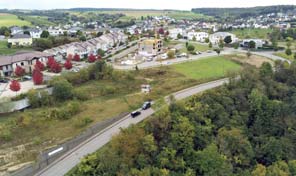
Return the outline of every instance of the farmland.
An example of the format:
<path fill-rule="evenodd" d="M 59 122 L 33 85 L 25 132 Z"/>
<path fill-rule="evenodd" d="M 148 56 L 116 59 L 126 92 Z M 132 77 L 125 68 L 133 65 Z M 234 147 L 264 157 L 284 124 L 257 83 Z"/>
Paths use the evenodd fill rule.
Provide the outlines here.
<path fill-rule="evenodd" d="M 29 21 L 18 19 L 19 18 L 15 15 L 2 13 L 0 15 L 0 26 L 4 26 L 8 27 L 13 26 L 31 26 L 31 23 Z"/>

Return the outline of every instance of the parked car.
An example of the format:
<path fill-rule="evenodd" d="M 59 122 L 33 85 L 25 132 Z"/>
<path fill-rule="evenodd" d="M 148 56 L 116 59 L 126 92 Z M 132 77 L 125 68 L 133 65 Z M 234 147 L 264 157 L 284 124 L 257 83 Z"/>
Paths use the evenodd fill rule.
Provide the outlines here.
<path fill-rule="evenodd" d="M 135 111 L 130 114 L 132 118 L 134 118 L 140 115 L 142 113 L 139 111 Z"/>
<path fill-rule="evenodd" d="M 10 80 L 4 79 L 0 79 L 0 83 L 8 83 L 9 81 Z"/>
<path fill-rule="evenodd" d="M 196 50 L 196 55 L 198 55 L 203 54 L 201 52 L 197 51 Z"/>
<path fill-rule="evenodd" d="M 151 102 L 149 101 L 146 102 L 145 101 L 142 107 L 142 110 L 146 110 L 150 108 L 151 106 Z"/>
<path fill-rule="evenodd" d="M 30 76 L 26 75 L 24 76 L 23 77 L 24 82 L 25 81 L 32 80 L 32 77 Z"/>

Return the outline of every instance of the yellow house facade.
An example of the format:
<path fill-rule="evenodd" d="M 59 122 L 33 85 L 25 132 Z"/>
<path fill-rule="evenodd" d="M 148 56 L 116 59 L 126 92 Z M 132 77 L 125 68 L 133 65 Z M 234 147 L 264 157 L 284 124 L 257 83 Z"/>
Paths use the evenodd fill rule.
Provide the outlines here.
<path fill-rule="evenodd" d="M 15 35 L 11 38 L 8 39 L 8 43 L 9 43 L 13 46 L 31 46 L 33 42 L 33 40 L 31 36 L 30 35 L 22 34 L 18 34 L 16 35 Z"/>

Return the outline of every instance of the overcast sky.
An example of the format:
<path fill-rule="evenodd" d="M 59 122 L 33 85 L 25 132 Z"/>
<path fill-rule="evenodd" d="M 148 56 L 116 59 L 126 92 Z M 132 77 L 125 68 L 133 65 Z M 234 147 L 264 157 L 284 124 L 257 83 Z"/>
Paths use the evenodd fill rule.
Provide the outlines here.
<path fill-rule="evenodd" d="M 250 7 L 255 6 L 278 5 L 296 5 L 296 0 L 0 0 L 0 9 L 4 8 L 13 9 L 49 9 L 81 7 L 111 8 L 127 8 L 150 9 L 172 9 L 189 10 L 193 8 L 202 7 Z"/>

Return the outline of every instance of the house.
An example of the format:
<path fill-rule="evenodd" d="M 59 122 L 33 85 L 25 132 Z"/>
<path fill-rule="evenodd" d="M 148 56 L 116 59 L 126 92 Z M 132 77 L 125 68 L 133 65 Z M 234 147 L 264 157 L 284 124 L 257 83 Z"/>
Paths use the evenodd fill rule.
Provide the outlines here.
<path fill-rule="evenodd" d="M 32 43 L 33 41 L 31 36 L 26 34 L 15 34 L 13 37 L 8 39 L 8 43 L 9 43 L 13 46 L 28 46 L 32 45 Z"/>
<path fill-rule="evenodd" d="M 188 32 L 187 36 L 188 40 L 193 40 L 195 36 L 196 41 L 203 42 L 205 42 L 206 39 L 210 37 L 209 36 L 208 33 L 204 32 L 200 32 L 190 31 L 192 32 Z"/>
<path fill-rule="evenodd" d="M 244 39 L 240 44 L 241 47 L 249 48 L 249 44 L 251 41 L 255 42 L 255 49 L 262 48 L 263 46 L 263 45 L 267 42 L 261 39 Z"/>
<path fill-rule="evenodd" d="M 47 61 L 47 58 L 52 55 L 46 53 L 34 51 L 30 52 L 20 52 L 10 56 L 0 56 L 0 75 L 3 76 L 9 76 L 13 75 L 14 71 L 18 65 L 25 69 L 26 72 L 28 73 L 32 72 L 33 69 L 35 64 L 36 64 L 37 60 L 44 63 L 44 65 Z"/>
<path fill-rule="evenodd" d="M 30 32 L 30 36 L 34 39 L 42 38 L 41 37 L 41 35 L 43 31 L 37 28 L 33 28 L 35 29 L 30 29 L 29 32 Z"/>
<path fill-rule="evenodd" d="M 227 36 L 231 36 L 232 42 L 230 43 L 234 43 L 237 42 L 238 39 L 237 38 L 235 35 L 228 32 L 216 32 L 218 33 L 211 34 L 209 37 L 210 42 L 213 44 L 218 44 L 220 40 L 224 40 Z"/>
<path fill-rule="evenodd" d="M 52 36 L 56 36 L 63 35 L 64 34 L 64 30 L 60 28 L 51 28 L 51 26 L 48 30 L 49 34 Z"/>
<path fill-rule="evenodd" d="M 22 28 L 15 26 L 10 29 L 11 31 L 11 35 L 19 34 L 23 34 L 24 30 Z"/>
<path fill-rule="evenodd" d="M 178 39 L 178 36 L 179 34 L 183 36 L 184 34 L 183 35 L 184 31 L 182 28 L 173 28 L 175 29 L 170 29 L 169 32 L 169 37 L 173 39 Z"/>
<path fill-rule="evenodd" d="M 142 41 L 138 43 L 138 52 L 140 55 L 147 56 L 154 56 L 160 54 L 163 50 L 163 44 L 162 40 L 158 39 L 149 39 Z"/>

